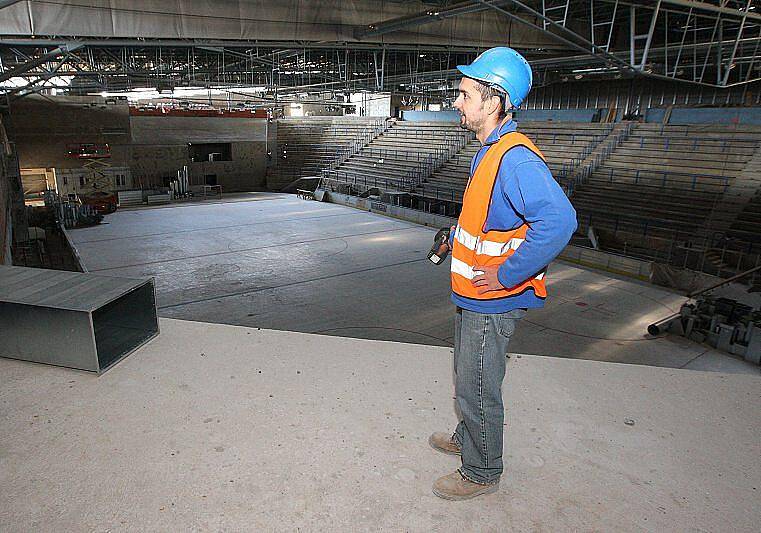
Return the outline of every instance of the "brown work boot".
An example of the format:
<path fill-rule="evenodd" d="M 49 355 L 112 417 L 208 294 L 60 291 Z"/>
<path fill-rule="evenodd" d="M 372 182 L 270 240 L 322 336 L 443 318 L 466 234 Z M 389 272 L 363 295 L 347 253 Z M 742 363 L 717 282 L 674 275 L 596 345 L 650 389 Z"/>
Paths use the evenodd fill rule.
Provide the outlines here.
<path fill-rule="evenodd" d="M 453 435 L 448 434 L 441 432 L 435 432 L 429 438 L 429 444 L 436 450 L 446 454 L 455 455 L 461 455 L 461 450 L 459 445 L 454 440 Z"/>
<path fill-rule="evenodd" d="M 465 500 L 473 498 L 480 495 L 496 492 L 499 486 L 499 482 L 491 484 L 480 484 L 467 480 L 458 469 L 453 473 L 442 477 L 435 481 L 433 485 L 433 493 L 438 497 L 449 500 Z"/>

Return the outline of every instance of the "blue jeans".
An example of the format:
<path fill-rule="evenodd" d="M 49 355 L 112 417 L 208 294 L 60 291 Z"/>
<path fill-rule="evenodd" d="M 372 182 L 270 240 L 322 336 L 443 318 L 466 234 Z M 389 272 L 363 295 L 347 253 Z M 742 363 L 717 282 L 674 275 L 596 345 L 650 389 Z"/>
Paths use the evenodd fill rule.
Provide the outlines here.
<path fill-rule="evenodd" d="M 455 389 L 457 404 L 462 418 L 454 433 L 454 439 L 460 445 L 462 454 L 462 474 L 468 479 L 477 483 L 490 484 L 498 482 L 503 470 L 502 460 L 504 411 L 501 388 L 505 373 L 508 344 L 518 322 L 526 313 L 526 309 L 516 309 L 502 314 L 482 314 L 458 308 L 455 318 L 454 351 Z"/>

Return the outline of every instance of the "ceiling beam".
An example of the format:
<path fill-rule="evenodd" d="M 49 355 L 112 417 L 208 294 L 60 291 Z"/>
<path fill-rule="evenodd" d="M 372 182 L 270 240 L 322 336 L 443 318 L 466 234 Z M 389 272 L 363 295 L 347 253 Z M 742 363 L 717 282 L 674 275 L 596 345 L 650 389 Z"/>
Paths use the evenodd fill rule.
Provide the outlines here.
<path fill-rule="evenodd" d="M 81 45 L 73 44 L 68 44 L 61 46 L 52 51 L 37 58 L 30 60 L 23 64 L 15 68 L 0 74 L 0 83 L 1 83 L 35 68 L 62 55 L 66 54 L 81 47 Z"/>
<path fill-rule="evenodd" d="M 675 5 L 687 8 L 714 12 L 738 18 L 745 18 L 761 22 L 761 14 L 749 12 L 741 10 L 717 6 L 704 1 L 690 0 L 662 0 L 662 3 L 667 4 Z M 644 8 L 649 6 L 640 6 Z"/>
<path fill-rule="evenodd" d="M 564 44 L 572 48 L 586 53 L 602 62 L 606 61 L 615 63 L 625 70 L 632 70 L 635 68 L 625 61 L 586 40 L 578 34 L 554 22 L 520 1 L 514 0 L 510 0 L 510 3 L 529 13 L 539 19 L 548 22 L 550 26 L 569 36 L 570 38 L 564 37 L 556 33 L 547 30 L 543 27 L 520 17 L 516 14 L 508 11 L 498 6 L 496 1 L 478 0 L 482 4 L 491 8 L 503 14 L 512 20 L 523 24 L 543 33 L 543 34 Z"/>
<path fill-rule="evenodd" d="M 361 40 L 368 37 L 378 36 L 408 28 L 430 23 L 451 18 L 465 14 L 485 11 L 490 8 L 474 1 L 467 1 L 451 7 L 432 7 L 426 11 L 398 18 L 375 22 L 356 30 L 355 37 Z M 504 1 L 498 1 L 494 3 L 498 5 L 508 4 L 510 2 Z"/>
<path fill-rule="evenodd" d="M 590 56 L 600 61 L 617 64 L 625 74 L 636 73 L 641 76 L 671 81 L 683 82 L 706 87 L 719 88 L 726 88 L 756 82 L 759 78 L 739 82 L 731 84 L 713 84 L 673 77 L 662 74 L 641 71 L 626 61 L 607 51 L 603 50 L 589 42 L 585 38 L 545 17 L 526 4 L 518 0 L 511 0 L 512 4 L 532 14 L 538 18 L 549 22 L 550 26 L 579 42 L 574 42 L 519 17 L 515 14 L 495 6 L 489 0 L 477 0 L 483 4 L 488 5 L 512 19 L 535 28 L 549 36 L 567 44 L 573 48 L 586 53 Z M 746 13 L 746 9 L 739 13 Z"/>
<path fill-rule="evenodd" d="M 692 16 L 698 16 L 704 18 L 710 17 L 712 13 L 718 13 L 737 18 L 742 18 L 743 10 L 735 9 L 718 6 L 701 1 L 687 0 L 663 0 L 660 11 L 678 14 L 687 15 L 689 11 L 687 8 L 693 8 Z M 654 2 L 646 0 L 596 0 L 611 5 L 616 3 L 620 6 L 633 7 L 639 9 L 654 9 Z M 750 13 L 760 18 L 761 14 Z M 694 12 L 701 11 L 701 13 Z"/>
<path fill-rule="evenodd" d="M 44 74 L 40 75 L 37 79 L 29 82 L 23 86 L 14 88 L 6 92 L 6 96 L 15 95 L 21 95 L 25 94 L 33 87 L 41 82 L 44 82 L 56 76 L 58 71 L 68 59 L 70 54 L 66 53 L 60 60 L 55 67 Z"/>
<path fill-rule="evenodd" d="M 209 47 L 223 47 L 227 49 L 253 48 L 272 49 L 287 49 L 362 50 L 373 50 L 402 51 L 476 53 L 481 52 L 483 47 L 448 45 L 407 44 L 366 43 L 338 41 L 332 42 L 274 41 L 216 40 L 183 40 L 163 39 L 149 40 L 127 39 L 80 39 L 68 37 L 59 39 L 47 37 L 36 38 L 14 37 L 0 37 L 0 46 L 25 46 L 42 47 L 59 46 L 66 43 L 75 43 L 82 46 L 95 47 L 124 47 L 141 48 L 164 47 L 168 48 Z"/>

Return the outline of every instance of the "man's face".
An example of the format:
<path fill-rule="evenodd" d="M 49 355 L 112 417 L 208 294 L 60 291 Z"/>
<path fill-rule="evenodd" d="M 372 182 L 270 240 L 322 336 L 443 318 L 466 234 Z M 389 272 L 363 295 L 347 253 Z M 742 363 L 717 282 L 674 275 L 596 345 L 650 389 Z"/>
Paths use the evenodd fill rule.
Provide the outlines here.
<path fill-rule="evenodd" d="M 485 110 L 485 103 L 482 98 L 479 88 L 479 83 L 469 78 L 462 78 L 459 84 L 459 95 L 452 106 L 461 113 L 460 124 L 461 127 L 476 133 L 481 129 L 487 114 Z"/>

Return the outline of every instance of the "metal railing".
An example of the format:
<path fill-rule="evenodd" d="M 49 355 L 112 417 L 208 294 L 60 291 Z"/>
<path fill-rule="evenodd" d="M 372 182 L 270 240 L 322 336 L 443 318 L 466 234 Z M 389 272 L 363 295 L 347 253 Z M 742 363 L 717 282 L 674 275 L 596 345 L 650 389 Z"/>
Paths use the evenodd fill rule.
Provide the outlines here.
<path fill-rule="evenodd" d="M 324 168 L 334 168 L 359 151 L 376 137 L 388 128 L 388 123 L 384 120 L 377 120 L 369 125 L 363 123 L 364 128 L 358 133 L 356 128 L 336 127 L 321 128 L 320 133 L 331 132 L 350 132 L 354 135 L 349 142 L 339 141 L 338 146 L 327 144 L 313 144 L 308 151 L 297 151 L 295 157 L 291 155 L 291 160 L 298 160 L 317 155 L 332 155 L 331 159 L 326 164 L 321 162 L 314 165 L 306 165 L 300 164 L 296 167 L 280 164 L 268 167 L 267 171 L 268 175 L 297 179 L 306 175 L 317 174 Z M 288 156 L 287 143 L 279 148 L 278 160 L 287 160 Z"/>
<path fill-rule="evenodd" d="M 669 223 L 631 216 L 596 213 L 579 216 L 580 227 L 584 232 L 589 226 L 594 228 L 612 241 L 607 247 L 624 255 L 665 263 L 677 267 L 719 276 L 724 276 L 761 265 L 761 245 L 730 238 L 721 233 L 717 233 L 708 237 L 699 236 L 693 231 L 677 230 Z"/>
<path fill-rule="evenodd" d="M 537 145 L 550 142 L 555 145 L 559 139 L 561 140 L 563 145 L 576 145 L 577 141 L 579 141 L 579 143 L 586 142 L 585 146 L 595 146 L 607 136 L 609 132 L 601 134 L 562 133 L 539 133 L 531 135 L 532 141 Z M 570 136 L 570 144 L 568 141 Z"/>
<path fill-rule="evenodd" d="M 442 187 L 434 185 L 424 184 L 416 188 L 415 195 L 427 198 L 455 203 L 462 203 L 462 198 L 464 193 L 464 189 L 448 187 Z"/>
<path fill-rule="evenodd" d="M 445 130 L 432 130 L 408 128 L 391 128 L 385 133 L 390 137 L 399 136 L 406 137 L 410 137 L 434 141 L 444 145 L 451 154 L 460 150 L 474 138 L 473 134 L 464 130 L 455 130 L 451 131 Z"/>
<path fill-rule="evenodd" d="M 338 150 L 333 160 L 328 164 L 327 169 L 337 169 L 341 164 L 354 155 L 358 153 L 380 135 L 389 129 L 391 123 L 385 120 L 381 121 L 380 120 L 375 122 L 372 128 L 364 132 L 360 135 L 356 137 L 350 145 Z"/>
<path fill-rule="evenodd" d="M 569 180 L 566 185 L 566 194 L 571 198 L 578 186 L 586 182 L 592 175 L 613 152 L 619 146 L 624 142 L 629 139 L 634 125 L 633 123 L 623 123 L 623 129 L 606 143 L 602 147 L 599 153 L 583 168 L 575 173 L 573 179 Z M 588 158 L 595 150 L 599 148 L 599 143 L 592 148 L 584 159 Z M 608 137 L 613 130 L 614 126 L 608 131 Z"/>
<path fill-rule="evenodd" d="M 383 131 L 374 136 L 372 141 L 381 134 L 391 131 L 398 131 L 400 136 L 416 138 L 423 138 L 435 140 L 442 146 L 430 147 L 424 151 L 418 150 L 407 150 L 399 148 L 373 147 L 370 141 L 361 147 L 355 146 L 340 150 L 336 158 L 322 175 L 333 180 L 347 179 L 350 184 L 362 183 L 367 179 L 385 180 L 385 182 L 393 184 L 395 188 L 410 191 L 422 184 L 424 180 L 439 168 L 455 154 L 464 148 L 471 139 L 472 135 L 465 132 L 431 131 L 412 129 L 396 130 L 392 127 L 386 127 Z M 378 159 L 379 163 L 384 164 L 386 159 L 392 161 L 410 161 L 415 163 L 415 167 L 407 170 L 401 174 L 399 179 L 394 179 L 370 176 L 366 176 L 350 169 L 341 167 L 356 155 L 360 155 Z M 329 171 L 342 171 L 337 174 L 330 174 Z"/>
<path fill-rule="evenodd" d="M 565 161 L 561 164 L 561 168 L 555 178 L 560 178 L 565 179 L 574 174 L 578 168 L 591 154 L 599 144 L 607 135 L 595 135 L 584 147 L 579 153 L 571 157 L 571 161 Z"/>
<path fill-rule="evenodd" d="M 646 147 L 665 151 L 669 151 L 673 146 L 692 151 L 709 148 L 720 148 L 720 153 L 726 152 L 728 148 L 756 149 L 755 148 L 759 141 L 745 140 L 721 139 L 709 139 L 697 137 L 693 138 L 692 142 L 685 144 L 682 139 L 671 137 L 660 138 L 645 136 L 634 136 L 633 140 L 639 139 L 639 148 L 643 149 Z"/>
<path fill-rule="evenodd" d="M 443 154 L 449 153 L 443 148 L 433 148 L 429 151 L 423 152 L 415 150 L 408 150 L 400 148 L 379 148 L 369 145 L 362 151 L 361 155 L 381 158 L 379 159 L 388 158 L 394 160 L 417 161 L 422 161 L 429 162 Z"/>
<path fill-rule="evenodd" d="M 348 175 L 353 174 L 364 173 L 364 171 L 345 166 L 351 162 L 350 158 L 356 155 L 368 156 L 371 158 L 377 158 L 378 164 L 385 165 L 388 158 L 389 163 L 402 161 L 414 163 L 414 167 L 406 169 L 400 176 L 411 179 L 413 186 L 420 184 L 429 175 L 437 160 L 439 153 L 426 153 L 416 152 L 398 149 L 376 148 L 366 148 L 347 157 L 340 163 L 325 169 L 327 171 L 341 170 Z M 400 170 L 393 170 L 398 174 Z"/>
<path fill-rule="evenodd" d="M 730 176 L 713 176 L 682 172 L 649 170 L 633 169 L 629 170 L 610 167 L 606 173 L 608 183 L 614 183 L 617 178 L 622 181 L 628 179 L 633 179 L 633 184 L 657 184 L 661 187 L 672 186 L 680 186 L 675 188 L 684 188 L 685 184 L 690 186 L 687 190 L 696 191 L 699 185 L 714 189 L 706 192 L 724 193 L 734 178 Z M 595 176 L 600 177 L 599 171 Z M 627 181 L 624 183 L 632 183 Z"/>
<path fill-rule="evenodd" d="M 324 188 L 324 185 L 328 182 L 336 182 L 357 187 L 362 187 L 366 190 L 374 187 L 394 190 L 399 191 L 408 191 L 414 188 L 417 178 L 416 176 L 403 175 L 398 178 L 388 178 L 358 173 L 354 171 L 340 170 L 329 170 L 327 169 L 322 171 L 320 187 Z"/>
<path fill-rule="evenodd" d="M 688 137 L 695 134 L 695 125 L 684 125 L 684 131 L 678 131 L 673 125 L 661 124 L 658 130 L 658 135 L 662 136 L 667 133 L 671 138 L 676 138 L 680 136 Z M 726 134 L 731 134 L 733 135 L 737 133 L 736 129 L 730 130 L 719 131 L 719 133 Z M 757 142 L 760 140 L 753 137 L 749 139 L 736 139 L 745 142 Z M 715 125 L 710 125 L 711 130 L 715 131 Z M 648 131 L 646 128 L 644 131 Z"/>

